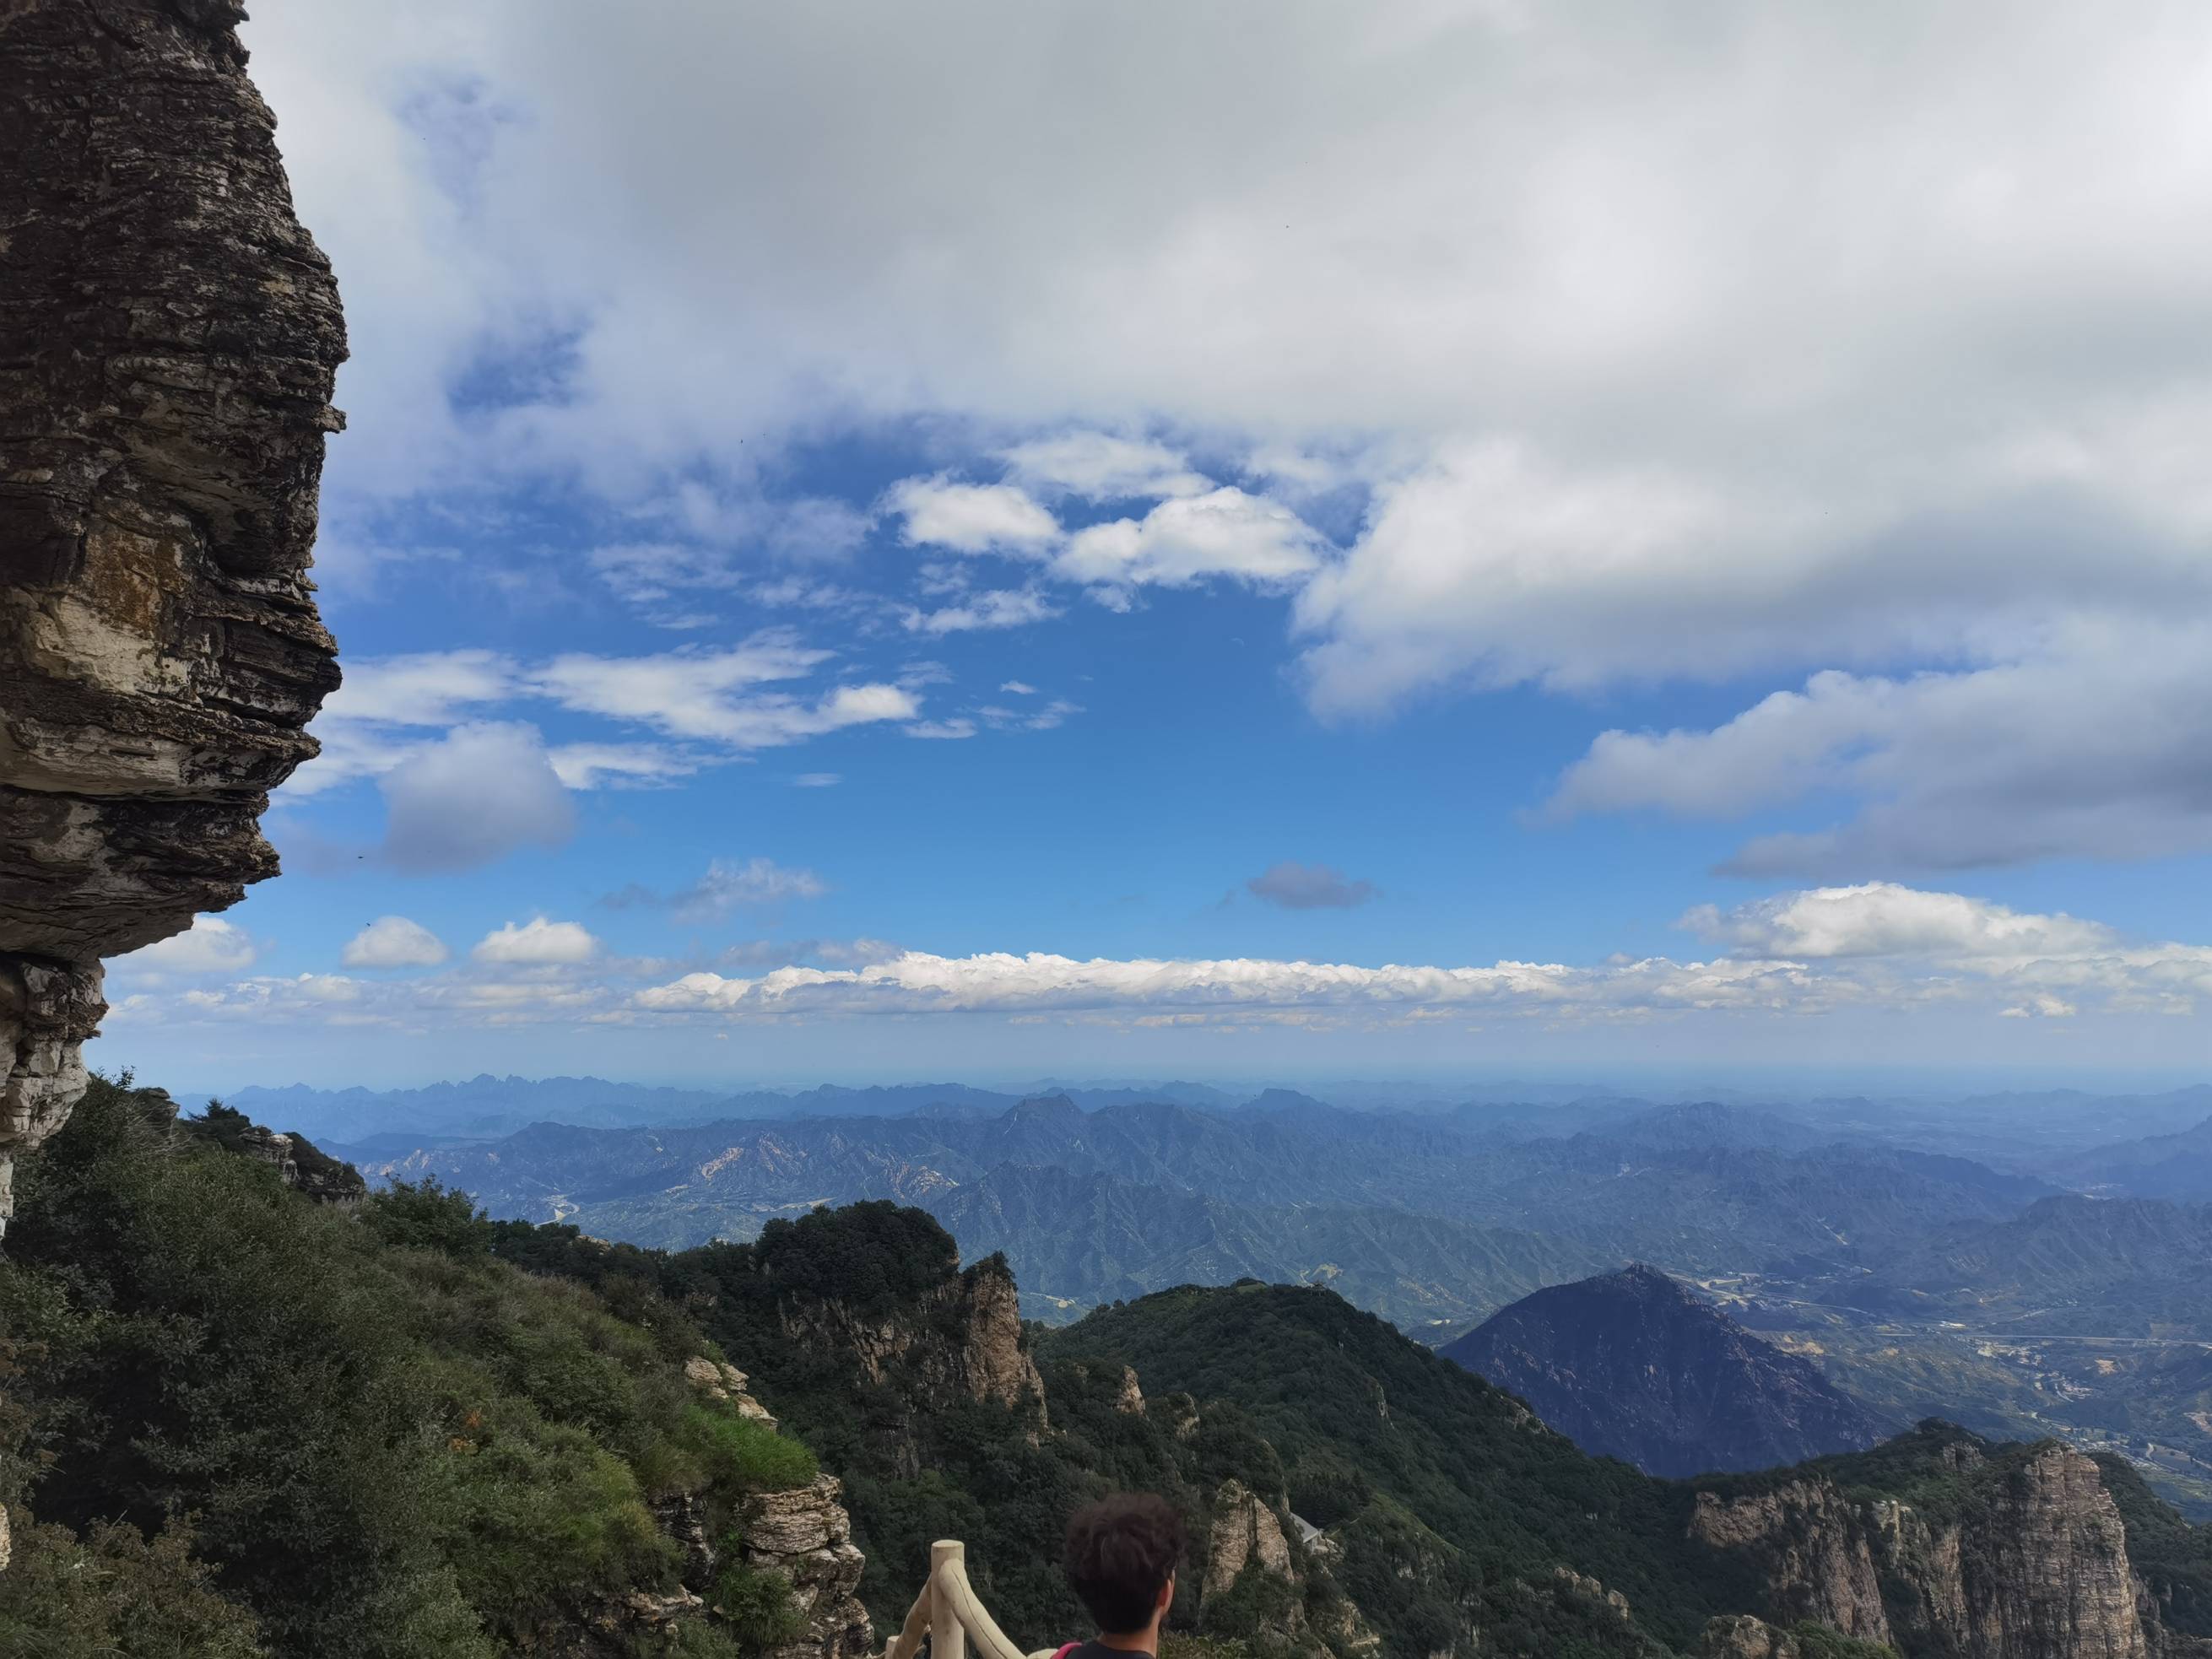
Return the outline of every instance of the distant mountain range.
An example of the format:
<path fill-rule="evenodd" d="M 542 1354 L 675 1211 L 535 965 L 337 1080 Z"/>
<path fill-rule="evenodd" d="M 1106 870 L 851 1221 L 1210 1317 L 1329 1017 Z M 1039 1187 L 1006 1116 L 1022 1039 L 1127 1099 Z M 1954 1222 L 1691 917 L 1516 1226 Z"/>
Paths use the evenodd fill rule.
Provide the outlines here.
<path fill-rule="evenodd" d="M 1027 1292 L 1025 1311 L 1058 1323 L 1098 1304 L 1187 1284 L 1225 1284 L 1247 1277 L 1275 1283 L 1322 1284 L 1407 1329 L 1455 1330 L 1535 1288 L 1606 1265 L 1601 1254 L 1560 1238 L 1380 1208 L 1330 1205 L 1260 1206 L 1047 1166 L 1004 1164 L 926 1205 L 971 1257 L 1003 1251 Z"/>
<path fill-rule="evenodd" d="M 1440 1350 L 1443 1355 L 1527 1401 L 1544 1421 L 1591 1453 L 1616 1456 L 1649 1474 L 1680 1477 L 1712 1472 L 1754 1470 L 1875 1445 L 1884 1429 L 1865 1408 L 1830 1384 L 1812 1363 L 1766 1344 L 1664 1273 L 1638 1264 L 1620 1272 L 1537 1291 Z"/>
<path fill-rule="evenodd" d="M 951 1116 L 996 1116 L 1025 1096 L 956 1083 L 745 1090 L 683 1089 L 618 1083 L 592 1077 L 534 1079 L 482 1074 L 471 1079 L 405 1090 L 318 1089 L 298 1084 L 277 1087 L 246 1086 L 222 1097 L 225 1103 L 263 1121 L 281 1121 L 314 1138 L 389 1152 L 396 1138 L 413 1145 L 497 1139 L 540 1122 L 602 1128 L 669 1127 L 728 1119 L 800 1119 L 840 1116 L 896 1116 L 920 1113 Z M 1161 1099 L 1217 1109 L 1234 1109 L 1244 1098 L 1203 1085 L 1171 1082 L 1147 1091 L 1118 1085 L 1071 1091 L 1085 1109 Z"/>
<path fill-rule="evenodd" d="M 2097 1147 L 2065 1162 L 2063 1179 L 2093 1191 L 2108 1191 L 2136 1197 L 2212 1201 L 2212 1115 L 2180 1133 L 2118 1142 Z"/>
<path fill-rule="evenodd" d="M 974 1099 L 946 1101 L 900 1115 L 790 1117 L 623 1129 L 538 1124 L 495 1142 L 356 1153 L 373 1177 L 436 1177 L 472 1192 L 498 1215 L 569 1220 L 597 1235 L 677 1248 L 720 1237 L 750 1237 L 768 1218 L 854 1199 L 893 1198 L 946 1216 L 965 1249 L 1018 1249 L 1039 1267 L 1024 1279 L 1035 1291 L 1086 1305 L 1115 1283 L 1156 1286 L 1180 1260 L 1240 1259 L 1239 1271 L 1371 1282 L 1397 1317 L 1471 1318 L 1541 1281 L 1527 1248 L 1497 1236 L 1541 1234 L 1554 1241 L 1547 1272 L 1571 1275 L 1633 1257 L 1691 1272 L 1807 1262 L 1828 1270 L 1864 1265 L 1868 1250 L 1954 1223 L 2007 1219 L 2051 1187 L 1959 1159 L 1860 1143 L 1782 1148 L 1762 1142 L 1801 1139 L 1791 1125 L 1737 1108 L 1667 1109 L 1618 1123 L 1613 1132 L 1506 1140 L 1461 1129 L 1451 1118 L 1351 1111 L 1281 1092 L 1229 1113 L 1152 1101 L 1085 1109 L 1066 1094 L 1021 1101 L 987 1116 Z M 1320 1222 L 1279 1214 L 1313 1208 L 1427 1218 L 1487 1232 L 1383 1235 L 1380 1220 Z M 1048 1237 L 1038 1198 L 1050 1175 L 1090 1181 L 1061 1239 Z M 1133 1218 L 1148 1203 L 1177 1219 L 1146 1239 Z M 1166 1205 L 1170 1197 L 1210 1200 L 1213 1209 Z M 1459 1287 L 1449 1281 L 1467 1263 L 1484 1264 Z"/>
<path fill-rule="evenodd" d="M 2185 1206 L 2157 1200 L 2105 1200 L 2069 1195 L 2043 1199 L 2014 1218 L 1942 1228 L 1901 1248 L 1871 1273 L 1832 1280 L 1826 1297 L 1880 1314 L 1954 1322 L 1970 1329 L 1997 1333 L 2212 1339 L 2212 1206 Z"/>

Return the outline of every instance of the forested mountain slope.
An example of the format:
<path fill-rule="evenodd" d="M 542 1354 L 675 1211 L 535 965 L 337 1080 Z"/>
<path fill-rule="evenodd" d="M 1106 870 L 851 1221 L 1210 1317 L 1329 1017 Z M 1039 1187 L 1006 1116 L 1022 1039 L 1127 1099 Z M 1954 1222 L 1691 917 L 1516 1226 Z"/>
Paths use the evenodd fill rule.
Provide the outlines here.
<path fill-rule="evenodd" d="M 712 1659 L 799 1644 L 824 1659 L 858 1655 L 868 1635 L 851 1590 L 860 1570 L 836 1492 L 803 1444 L 774 1432 L 692 1318 L 656 1296 L 635 1292 L 617 1307 L 581 1285 L 530 1276 L 490 1256 L 493 1228 L 456 1196 L 410 1188 L 333 1206 L 307 1197 L 297 1161 L 270 1157 L 269 1136 L 236 1117 L 181 1122 L 161 1092 L 95 1081 L 65 1130 L 20 1170 L 19 1211 L 0 1267 L 0 1481 L 15 1559 L 0 1575 L 0 1654 L 61 1659 L 114 1655 L 484 1659 L 506 1652 L 606 1656 L 642 1650 Z"/>
<path fill-rule="evenodd" d="M 1774 1349 L 1662 1273 L 1638 1265 L 1620 1272 L 1544 1289 L 1510 1305 L 1439 1352 L 1528 1402 L 1548 1424 L 1590 1452 L 1618 1457 L 1650 1474 L 1682 1477 L 1709 1471 L 1759 1469 L 1874 1445 L 1881 1428 L 1865 1408 L 1832 1386 L 1809 1360 Z"/>
<path fill-rule="evenodd" d="M 2139 1489 L 2125 1494 L 2147 1543 L 2134 1558 L 2097 1466 L 2056 1447 L 1999 1449 L 1948 1429 L 1759 1480 L 1666 1483 L 1578 1450 L 1513 1399 L 1318 1286 L 1171 1290 L 1104 1309 L 1057 1333 L 1024 1327 L 1003 1260 L 961 1266 L 951 1237 L 925 1212 L 879 1201 L 771 1224 L 757 1241 L 668 1254 L 596 1242 L 568 1227 L 486 1220 L 451 1192 L 411 1185 L 338 1205 L 313 1202 L 234 1121 L 179 1125 L 159 1093 L 104 1085 L 28 1174 L 15 1247 L 0 1272 L 10 1380 L 0 1464 L 17 1543 L 0 1587 L 0 1652 L 248 1655 L 735 1654 L 849 1659 L 869 1641 L 854 1589 L 883 1624 L 904 1611 L 937 1536 L 965 1539 L 978 1590 L 1018 1642 L 1042 1647 L 1083 1628 L 1055 1563 L 1058 1534 L 1077 1504 L 1118 1486 L 1167 1492 L 1195 1525 L 1174 1626 L 1267 1659 L 1742 1652 L 1746 1644 L 1837 1656 L 1848 1638 L 1893 1644 L 1910 1659 L 2070 1659 L 2078 1652 L 2166 1656 L 2211 1626 L 2200 1537 Z"/>
<path fill-rule="evenodd" d="M 931 1199 L 926 1205 L 969 1255 L 1003 1252 L 1025 1289 L 1025 1310 L 1056 1323 L 1102 1303 L 1185 1284 L 1220 1284 L 1247 1277 L 1287 1283 L 1317 1282 L 1406 1328 L 1458 1328 L 1536 1288 L 1612 1264 L 1603 1252 L 1558 1237 L 1370 1206 L 1250 1205 L 1047 1166 L 1007 1164 Z"/>
<path fill-rule="evenodd" d="M 1711 1621 L 1753 1616 L 1784 1627 L 1814 1624 L 1828 1632 L 1893 1646 L 1911 1659 L 2051 1659 L 2182 1651 L 2212 1628 L 2192 1589 L 2203 1538 L 2135 1485 L 2129 1499 L 2156 1519 L 2163 1544 L 2132 1559 L 2118 1507 L 2094 1462 L 2053 1443 L 1999 1447 L 1936 1424 L 1873 1450 L 1755 1475 L 1665 1483 L 1577 1451 L 1502 1392 L 1319 1290 L 1251 1285 L 1166 1292 L 1097 1314 L 1042 1342 L 1045 1357 L 1132 1364 L 1152 1388 L 1174 1387 L 1245 1410 L 1283 1462 L 1288 1501 L 1342 1552 L 1344 1586 L 1380 1626 L 1370 1595 L 1392 1608 L 1396 1640 L 1437 1638 L 1460 1620 L 1513 1652 L 1549 1652 L 1591 1637 L 1547 1630 L 1523 1587 L 1546 1585 L 1558 1605 L 1611 1610 L 1614 1638 L 1772 1652 L 1772 1637 Z M 2131 1585 L 2141 1573 L 2153 1597 L 2139 1608 Z"/>

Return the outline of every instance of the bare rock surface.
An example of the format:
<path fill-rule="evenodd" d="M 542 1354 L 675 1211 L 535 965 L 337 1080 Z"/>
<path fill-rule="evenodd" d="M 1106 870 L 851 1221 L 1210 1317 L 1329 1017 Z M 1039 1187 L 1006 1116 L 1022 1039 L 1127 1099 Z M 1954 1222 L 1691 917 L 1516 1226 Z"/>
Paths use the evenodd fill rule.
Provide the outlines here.
<path fill-rule="evenodd" d="M 986 1261 L 924 1293 L 919 1306 L 885 1318 L 865 1318 L 831 1301 L 785 1312 L 787 1334 L 843 1354 L 874 1384 L 895 1379 L 927 1407 L 966 1399 L 1033 1413 L 1039 1431 L 1047 1425 L 1043 1381 L 1023 1340 L 1018 1291 L 1010 1273 L 999 1264 Z"/>
<path fill-rule="evenodd" d="M 1707 1622 L 1694 1651 L 1693 1659 L 1800 1659 L 1802 1648 L 1793 1635 L 1752 1616 L 1740 1614 L 1718 1616 Z"/>
<path fill-rule="evenodd" d="M 792 1492 L 760 1494 L 750 1500 L 742 1524 L 744 1565 L 781 1573 L 791 1585 L 793 1602 L 807 1621 L 803 1636 L 773 1652 L 775 1659 L 860 1659 L 872 1650 L 872 1627 L 857 1593 L 866 1559 L 852 1541 L 850 1519 L 842 1503 L 842 1486 L 836 1479 L 824 1474 L 810 1486 Z"/>
<path fill-rule="evenodd" d="M 1256 1562 L 1261 1571 L 1294 1587 L 1302 1587 L 1302 1577 L 1293 1560 L 1282 1524 L 1272 1509 L 1240 1481 L 1233 1479 L 1224 1481 L 1214 1498 L 1202 1595 L 1208 1597 L 1229 1594 L 1249 1564 Z"/>
<path fill-rule="evenodd" d="M 257 826 L 270 790 L 316 750 L 302 729 L 337 681 L 334 643 L 319 619 L 308 580 L 325 435 L 342 424 L 329 400 L 345 343 L 330 265 L 295 216 L 269 111 L 246 76 L 234 0 L 8 0 L 0 9 L 0 1172 L 64 1122 L 85 1083 L 78 1050 L 102 1013 L 99 960 L 183 931 L 196 914 L 224 908 L 277 866 Z"/>
<path fill-rule="evenodd" d="M 1951 1449 L 1951 1488 L 1923 1504 L 1887 1498 L 1852 1500 L 1824 1479 L 1803 1479 L 1726 1500 L 1701 1492 L 1691 1524 L 1692 1534 L 1718 1548 L 1749 1553 L 1765 1572 L 1769 1617 L 1785 1626 L 1808 1620 L 1908 1654 L 1947 1653 L 1969 1659 L 2145 1659 L 2166 1638 L 2145 1607 L 2127 1553 L 2124 1523 L 2092 1459 L 2053 1442 L 1996 1460 L 1963 1444 Z M 1725 1633 L 1732 1648 L 1746 1645 L 1740 1631 Z"/>
<path fill-rule="evenodd" d="M 793 1605 L 806 1620 L 803 1635 L 773 1651 L 775 1659 L 857 1659 L 872 1650 L 872 1626 L 857 1593 L 866 1559 L 852 1540 L 851 1519 L 842 1501 L 842 1486 L 835 1477 L 820 1474 L 809 1486 L 790 1491 L 756 1493 L 746 1500 L 737 1531 L 744 1565 L 780 1574 L 790 1586 Z M 747 1390 L 748 1375 L 727 1362 L 701 1355 L 686 1359 L 686 1380 L 702 1395 L 773 1429 L 776 1422 Z M 660 1517 L 663 1527 L 685 1549 L 688 1583 L 707 1590 L 713 1588 L 718 1555 L 689 1499 Z"/>

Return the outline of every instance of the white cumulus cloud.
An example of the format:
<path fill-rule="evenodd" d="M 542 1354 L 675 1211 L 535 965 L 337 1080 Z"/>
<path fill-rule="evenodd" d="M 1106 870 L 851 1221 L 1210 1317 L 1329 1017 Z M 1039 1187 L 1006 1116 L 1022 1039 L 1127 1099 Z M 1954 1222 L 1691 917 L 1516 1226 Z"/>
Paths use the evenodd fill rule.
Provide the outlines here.
<path fill-rule="evenodd" d="M 240 973 L 252 965 L 258 954 L 253 940 L 243 928 L 218 916 L 197 915 L 187 930 L 109 960 L 109 972 L 121 977 L 152 975 L 198 977 Z"/>
<path fill-rule="evenodd" d="M 1128 1024 L 1390 1025 L 1437 1018 L 1537 1020 L 1553 1029 L 1618 1021 L 1802 1018 L 1862 1009 L 1977 1019 L 2147 1015 L 2201 1020 L 2212 1007 L 2212 946 L 2131 938 L 2093 920 L 2019 911 L 1970 896 L 1868 884 L 1787 893 L 1727 908 L 1699 907 L 1682 920 L 1715 947 L 1702 959 L 1619 956 L 1585 964 L 1504 959 L 1487 965 L 1366 964 L 1257 958 L 1079 958 L 1042 951 L 947 957 L 866 940 L 757 942 L 730 947 L 722 966 L 663 979 L 653 964 L 606 960 L 582 927 L 540 918 L 495 930 L 475 948 L 469 965 L 380 983 L 329 975 L 245 979 L 220 988 L 135 991 L 118 1004 L 118 1018 L 133 1020 L 250 1018 L 475 1024 L 588 1019 L 618 1023 L 832 1020 L 871 1016 L 1050 1015 Z"/>
<path fill-rule="evenodd" d="M 1870 871 L 1948 870 L 2051 857 L 2142 858 L 2212 848 L 2212 627 L 2185 625 L 2136 629 L 2073 627 L 2017 663 L 1903 677 L 1820 672 L 1798 690 L 1778 691 L 1716 728 L 1603 732 L 1564 775 L 1547 807 L 1550 816 L 1641 810 L 1723 820 L 1830 792 L 1863 803 L 1833 828 L 1754 837 L 1726 866 L 1735 874 L 1820 878 Z"/>
<path fill-rule="evenodd" d="M 718 920 L 735 910 L 767 907 L 789 901 L 815 898 L 829 890 L 827 885 L 812 870 L 780 866 L 768 858 L 757 856 L 743 861 L 714 859 L 703 878 L 671 899 L 673 915 L 680 921 L 695 921 Z"/>
<path fill-rule="evenodd" d="M 905 479 L 887 494 L 886 503 L 903 518 L 902 539 L 910 545 L 941 547 L 967 554 L 996 553 L 1036 556 L 1059 541 L 1061 530 L 1054 516 L 1016 484 L 980 485 L 952 482 L 941 477 Z"/>
<path fill-rule="evenodd" d="M 471 956 L 479 963 L 525 966 L 575 965 L 591 961 L 599 951 L 599 941 L 578 923 L 551 921 L 540 915 L 524 924 L 507 923 L 488 934 L 473 947 Z"/>
<path fill-rule="evenodd" d="M 1122 519 L 1076 532 L 1053 564 L 1054 573 L 1067 580 L 1109 587 L 1153 584 L 1182 587 L 1215 575 L 1234 577 L 1263 587 L 1283 587 L 1320 569 L 1325 545 L 1318 534 L 1287 508 L 1232 486 L 1164 501 L 1139 520 Z"/>
<path fill-rule="evenodd" d="M 966 595 L 956 604 L 929 611 L 909 607 L 904 612 L 901 621 L 907 630 L 932 635 L 1018 627 L 1060 617 L 1062 611 L 1034 589 L 977 591 Z"/>
<path fill-rule="evenodd" d="M 1708 905 L 1687 912 L 1682 924 L 1734 950 L 1768 957 L 1833 958 L 1911 956 L 1948 962 L 2004 960 L 2106 952 L 2119 947 L 2119 938 L 2110 927 L 2063 915 L 2027 914 L 1960 894 L 1919 890 L 1889 882 L 1802 891 L 1723 909 Z"/>
<path fill-rule="evenodd" d="M 565 844 L 574 830 L 575 808 L 534 727 L 519 723 L 481 722 L 457 727 L 441 741 L 422 745 L 377 781 L 386 806 L 386 824 L 380 858 L 404 872 L 425 873 L 477 869 L 526 847 L 550 848 Z"/>
<path fill-rule="evenodd" d="M 1045 559 L 1073 548 L 1048 500 L 1199 501 L 1164 434 L 1250 459 L 1245 483 L 1375 492 L 1341 555 L 1285 529 L 1273 555 L 1210 553 L 1134 514 L 1082 544 L 1106 601 L 1201 570 L 1303 589 L 1294 617 L 1312 706 L 1329 716 L 1386 713 L 1423 694 L 1524 684 L 1571 690 L 1680 679 L 1802 684 L 1831 670 L 1911 688 L 1917 673 L 2027 672 L 2086 720 L 2124 732 L 2142 712 L 2092 655 L 2051 647 L 2071 623 L 2109 629 L 2116 664 L 2173 652 L 2182 623 L 2212 624 L 2212 140 L 2203 85 L 2212 10 L 2166 1 L 1964 0 L 1941 7 L 1729 7 L 1686 17 L 1624 0 L 1364 7 L 1292 0 L 1264 9 L 1028 6 L 1009 0 L 774 10 L 666 0 L 604 30 L 587 0 L 389 0 L 380 7 L 264 6 L 246 29 L 302 211 L 345 276 L 353 352 L 338 392 L 352 419 L 326 480 L 333 546 L 361 543 L 389 503 L 554 483 L 642 524 L 635 546 L 727 547 L 750 535 L 733 510 L 793 444 L 890 428 L 927 433 L 934 477 L 890 503 L 917 544 Z M 2206 845 L 2200 768 L 2110 776 L 2033 721 L 1998 734 L 2010 773 L 1951 807 L 1941 757 L 1872 714 L 1868 768 L 1808 732 L 1784 769 L 1832 777 L 1859 810 L 1832 833 L 1747 848 L 1742 868 L 1825 876 L 2063 855 L 2130 856 Z M 619 559 L 594 580 L 710 592 L 732 567 L 684 556 Z M 389 732 L 368 728 L 303 771 L 294 793 L 392 764 Z M 523 367 L 489 410 L 453 394 L 484 366 Z M 2174 756 L 2207 752 L 2190 709 L 2160 705 Z M 955 483 L 952 471 L 995 453 L 1006 482 Z"/>
<path fill-rule="evenodd" d="M 444 943 L 430 930 L 408 918 L 396 915 L 382 916 L 364 927 L 342 948 L 341 963 L 347 968 L 375 969 L 436 966 L 447 962 L 449 953 Z"/>

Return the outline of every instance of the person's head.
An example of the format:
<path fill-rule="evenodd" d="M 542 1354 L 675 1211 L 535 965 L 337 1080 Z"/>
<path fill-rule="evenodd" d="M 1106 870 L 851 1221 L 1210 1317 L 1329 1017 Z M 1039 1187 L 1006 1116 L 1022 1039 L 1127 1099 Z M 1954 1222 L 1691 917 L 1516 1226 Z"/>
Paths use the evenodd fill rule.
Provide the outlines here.
<path fill-rule="evenodd" d="M 1120 1493 L 1086 1506 L 1073 1516 L 1067 1530 L 1064 1559 L 1066 1578 L 1104 1636 L 1123 1636 L 1146 1631 L 1172 1601 L 1175 1572 L 1186 1545 L 1186 1529 L 1176 1509 L 1164 1499 L 1150 1493 Z"/>

